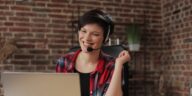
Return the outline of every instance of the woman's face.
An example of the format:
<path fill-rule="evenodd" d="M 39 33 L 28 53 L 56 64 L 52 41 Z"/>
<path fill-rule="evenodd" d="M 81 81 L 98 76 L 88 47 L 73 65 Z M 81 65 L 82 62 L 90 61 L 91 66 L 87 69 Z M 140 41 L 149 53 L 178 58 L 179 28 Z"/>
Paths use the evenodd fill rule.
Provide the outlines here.
<path fill-rule="evenodd" d="M 87 24 L 80 29 L 79 32 L 79 40 L 80 46 L 83 52 L 87 52 L 87 48 L 90 47 L 94 49 L 97 49 L 101 47 L 103 42 L 104 37 L 103 35 L 103 31 L 102 27 L 99 26 L 99 25 L 92 23 L 94 24 Z"/>

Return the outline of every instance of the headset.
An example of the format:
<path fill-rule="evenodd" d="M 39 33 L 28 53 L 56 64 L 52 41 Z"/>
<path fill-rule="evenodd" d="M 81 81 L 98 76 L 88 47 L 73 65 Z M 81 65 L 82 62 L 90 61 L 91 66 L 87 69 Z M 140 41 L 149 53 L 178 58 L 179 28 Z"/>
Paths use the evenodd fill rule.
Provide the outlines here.
<path fill-rule="evenodd" d="M 94 17 L 97 17 L 102 20 L 108 24 L 107 33 L 106 37 L 105 38 L 104 42 L 107 42 L 108 38 L 109 40 L 109 35 L 112 33 L 114 25 L 112 19 L 109 15 L 106 14 L 102 15 L 98 13 L 95 13 L 98 15 Z"/>

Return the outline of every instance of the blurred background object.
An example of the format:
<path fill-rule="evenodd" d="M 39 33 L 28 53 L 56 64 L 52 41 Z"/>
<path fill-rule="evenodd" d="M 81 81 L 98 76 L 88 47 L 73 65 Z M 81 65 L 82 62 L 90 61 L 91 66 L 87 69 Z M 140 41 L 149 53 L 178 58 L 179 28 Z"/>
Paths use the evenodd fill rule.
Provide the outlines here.
<path fill-rule="evenodd" d="M 6 40 L 2 38 L 0 38 L 0 61 L 3 61 L 14 52 L 15 52 L 17 48 L 16 43 L 14 39 L 10 40 Z"/>

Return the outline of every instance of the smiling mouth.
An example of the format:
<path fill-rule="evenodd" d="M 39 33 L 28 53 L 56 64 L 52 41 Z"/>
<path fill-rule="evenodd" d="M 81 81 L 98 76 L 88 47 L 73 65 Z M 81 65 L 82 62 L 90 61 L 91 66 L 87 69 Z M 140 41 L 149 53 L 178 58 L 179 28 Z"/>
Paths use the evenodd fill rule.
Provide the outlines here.
<path fill-rule="evenodd" d="M 88 43 L 83 41 L 83 45 L 87 47 L 89 47 L 93 45 L 93 43 Z"/>

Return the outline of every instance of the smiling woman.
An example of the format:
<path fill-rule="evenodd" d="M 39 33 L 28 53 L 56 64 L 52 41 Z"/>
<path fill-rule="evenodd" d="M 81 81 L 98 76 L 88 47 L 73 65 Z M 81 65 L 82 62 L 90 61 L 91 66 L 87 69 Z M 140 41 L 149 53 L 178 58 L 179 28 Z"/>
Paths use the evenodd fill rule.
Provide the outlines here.
<path fill-rule="evenodd" d="M 80 75 L 81 91 L 81 96 L 104 96 L 102 95 L 109 96 L 121 96 L 122 94 L 121 83 L 122 85 L 122 72 L 122 68 L 124 63 L 130 60 L 130 57 L 127 51 L 122 51 L 117 58 L 115 58 L 103 52 L 101 49 L 104 43 L 107 42 L 109 35 L 111 35 L 112 34 L 114 29 L 114 25 L 112 20 L 107 14 L 102 11 L 98 9 L 94 9 L 85 13 L 80 19 L 78 29 L 79 29 L 78 34 L 80 49 L 75 52 L 70 52 L 72 53 L 65 54 L 65 56 L 60 58 L 57 63 L 56 70 L 58 72 L 64 72 L 62 73 L 72 72 L 79 73 Z"/>
<path fill-rule="evenodd" d="M 86 25 L 80 29 L 79 34 L 79 41 L 82 51 L 82 52 L 86 52 L 90 51 L 86 49 L 89 47 L 90 47 L 94 49 L 98 49 L 101 47 L 104 39 L 103 34 L 103 30 L 99 25 L 95 24 L 90 24 Z M 98 51 L 100 50 L 96 50 Z"/>

